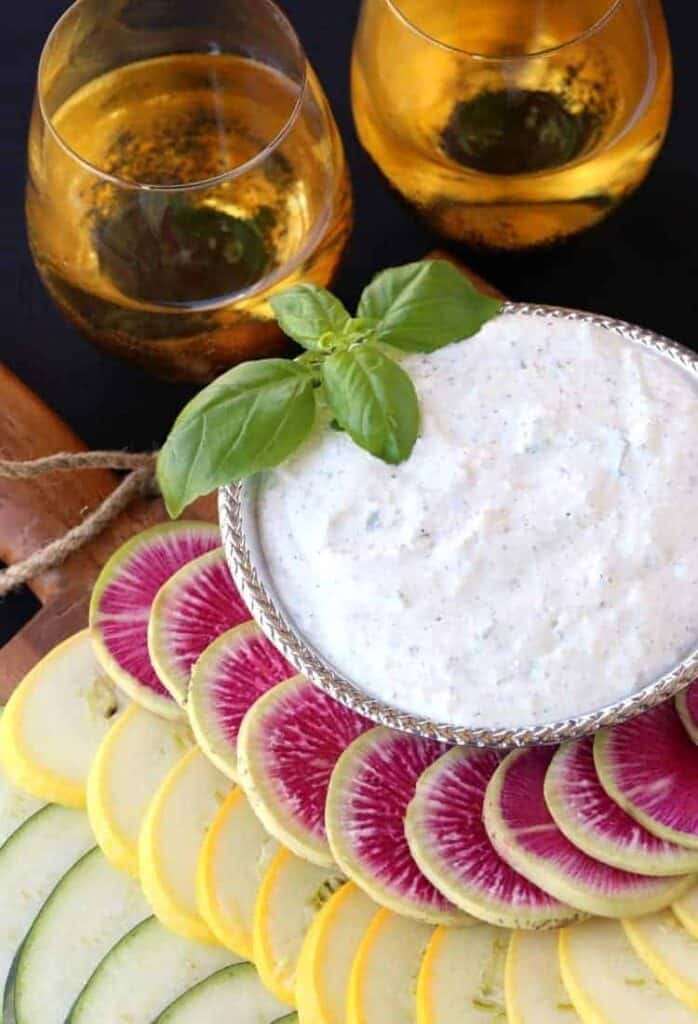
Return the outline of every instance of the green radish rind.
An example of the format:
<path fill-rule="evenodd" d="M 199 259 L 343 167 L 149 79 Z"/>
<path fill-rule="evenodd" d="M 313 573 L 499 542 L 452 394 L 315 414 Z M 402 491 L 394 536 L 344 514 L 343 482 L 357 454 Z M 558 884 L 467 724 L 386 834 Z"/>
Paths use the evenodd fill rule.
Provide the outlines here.
<path fill-rule="evenodd" d="M 629 826 L 633 826 L 636 842 L 638 831 L 653 840 L 654 853 L 637 843 L 634 849 L 606 837 L 600 829 L 585 828 L 575 815 L 567 800 L 565 791 L 566 765 L 570 757 L 574 757 L 575 745 L 586 741 L 573 741 L 560 746 L 553 757 L 545 778 L 544 793 L 548 808 L 561 832 L 576 846 L 590 857 L 621 870 L 660 877 L 698 872 L 698 851 L 661 839 L 653 834 L 649 837 L 644 826 L 630 818 L 617 800 L 612 800 L 599 781 L 593 780 L 595 790 L 608 801 L 609 812 L 616 817 L 624 816 Z M 600 819 L 597 794 L 589 791 L 589 782 L 585 779 L 579 798 L 586 803 L 586 812 Z"/>
<path fill-rule="evenodd" d="M 614 918 L 632 917 L 662 909 L 679 899 L 693 884 L 692 875 L 649 879 L 645 876 L 638 876 L 653 884 L 645 891 L 627 891 L 621 896 L 605 894 L 596 888 L 579 883 L 565 869 L 557 869 L 550 859 L 541 857 L 525 847 L 519 840 L 516 832 L 505 819 L 501 808 L 503 788 L 509 771 L 519 758 L 542 752 L 533 748 L 514 751 L 504 759 L 490 780 L 484 801 L 483 818 L 487 832 L 496 850 L 514 869 L 554 897 L 588 914 Z M 620 870 L 597 862 L 597 867 L 605 867 L 608 872 L 616 872 Z M 541 826 L 532 825 L 528 826 L 531 834 L 536 830 L 542 835 Z M 570 847 L 574 846 L 559 832 L 561 842 Z M 577 857 L 591 860 L 582 851 L 576 850 Z"/>
<path fill-rule="evenodd" d="M 675 698 L 674 705 L 684 728 L 694 743 L 698 745 L 698 678 L 683 689 Z"/>
<path fill-rule="evenodd" d="M 107 562 L 96 581 L 91 597 L 89 617 L 95 653 L 99 661 L 112 680 L 131 698 L 154 713 L 170 718 L 184 717 L 184 712 L 162 685 L 162 694 L 153 691 L 122 667 L 110 650 L 101 633 L 102 610 L 101 605 L 104 594 L 127 562 L 150 542 L 170 536 L 182 535 L 195 531 L 203 536 L 210 534 L 211 540 L 220 546 L 220 534 L 217 526 L 197 521 L 182 521 L 154 526 L 136 535 L 118 549 Z M 143 641 L 147 650 L 147 620 L 144 620 Z"/>
<path fill-rule="evenodd" d="M 96 968 L 72 1008 L 66 1024 L 122 1024 L 126 1021 L 151 1022 L 191 988 L 215 973 L 240 961 L 238 957 L 222 947 L 187 940 L 166 929 L 155 917 L 149 917 L 120 938 Z"/>
<path fill-rule="evenodd" d="M 682 691 L 675 699 L 675 705 L 677 712 L 686 731 L 694 743 L 698 744 L 698 726 L 689 708 L 688 703 L 687 691 Z"/>
<path fill-rule="evenodd" d="M 285 1009 L 264 987 L 253 965 L 245 963 L 224 968 L 194 986 L 182 995 L 157 1017 L 154 1024 L 206 1024 L 227 1019 L 238 1024 L 272 1024 Z"/>

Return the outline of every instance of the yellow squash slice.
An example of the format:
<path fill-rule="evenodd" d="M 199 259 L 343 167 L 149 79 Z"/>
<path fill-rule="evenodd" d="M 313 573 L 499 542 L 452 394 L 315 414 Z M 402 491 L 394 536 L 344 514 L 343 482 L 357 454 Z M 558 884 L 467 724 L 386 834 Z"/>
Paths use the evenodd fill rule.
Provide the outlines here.
<path fill-rule="evenodd" d="M 417 1020 L 416 999 L 417 979 L 424 952 L 434 933 L 434 927 L 383 909 L 375 916 L 360 945 L 351 970 L 347 1002 L 347 1024 L 413 1024 Z"/>
<path fill-rule="evenodd" d="M 321 867 L 300 859 L 286 849 L 282 849 L 276 855 L 269 866 L 260 887 L 255 907 L 253 944 L 254 960 L 263 983 L 283 1003 L 294 1007 L 297 968 L 302 945 L 315 916 L 327 900 L 344 882 L 336 867 Z"/>
<path fill-rule="evenodd" d="M 166 775 L 192 745 L 192 738 L 187 726 L 180 722 L 160 717 L 133 703 L 102 741 L 89 773 L 87 788 L 87 808 L 90 821 L 97 843 L 113 866 L 134 876 L 138 874 L 138 845 L 140 832 L 148 807 Z"/>
<path fill-rule="evenodd" d="M 698 939 L 690 934 L 669 910 L 622 922 L 626 934 L 637 954 L 662 984 L 680 1000 L 694 1010 L 698 1010 Z"/>
<path fill-rule="evenodd" d="M 196 877 L 199 854 L 207 832 L 230 789 L 230 783 L 207 759 L 198 749 L 194 747 L 170 770 L 151 803 L 145 818 L 139 842 L 139 867 L 144 893 L 155 914 L 165 926 L 186 938 L 203 942 L 215 942 L 215 938 L 197 911 Z"/>
<path fill-rule="evenodd" d="M 83 809 L 86 802 L 86 784 L 91 763 L 105 735 L 126 703 L 126 699 L 108 678 L 94 655 L 89 630 L 84 630 L 63 642 L 46 655 L 23 680 L 10 698 L 0 720 L 0 759 L 4 772 L 15 785 L 41 800 Z"/>
<path fill-rule="evenodd" d="M 504 989 L 505 961 L 510 933 L 506 930 L 482 922 L 466 929 L 439 927 L 434 934 L 426 950 L 419 975 L 417 990 L 417 1024 L 460 1024 L 464 1019 L 475 1024 L 481 1022 L 506 1021 Z"/>
<path fill-rule="evenodd" d="M 507 953 L 505 971 L 505 991 L 506 1017 L 508 1024 L 574 1024 L 580 1020 L 561 981 L 558 963 L 558 932 L 554 930 L 519 930 L 512 933 Z"/>
<path fill-rule="evenodd" d="M 197 893 L 199 913 L 220 943 L 245 959 L 253 959 L 253 932 L 255 903 L 262 880 L 271 861 L 279 849 L 279 845 L 266 831 L 259 821 L 241 789 L 236 787 L 224 802 L 207 834 L 200 852 L 197 875 Z"/>
<path fill-rule="evenodd" d="M 620 921 L 600 918 L 594 918 L 586 922 L 561 930 L 559 934 L 559 960 L 562 979 L 573 1006 L 584 1024 L 696 1024 L 696 1015 L 660 984 L 632 948 Z"/>
<path fill-rule="evenodd" d="M 298 966 L 296 986 L 296 999 L 301 1019 L 310 1024 L 345 1024 L 347 994 L 352 963 L 370 923 L 381 908 L 352 882 L 348 882 L 330 898 L 315 919 L 303 945 Z"/>

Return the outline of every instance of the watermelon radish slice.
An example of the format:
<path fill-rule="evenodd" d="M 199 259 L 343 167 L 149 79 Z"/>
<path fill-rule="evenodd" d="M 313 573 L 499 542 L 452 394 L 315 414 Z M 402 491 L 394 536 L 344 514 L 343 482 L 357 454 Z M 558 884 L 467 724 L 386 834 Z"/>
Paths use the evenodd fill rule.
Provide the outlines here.
<path fill-rule="evenodd" d="M 554 754 L 554 748 L 538 747 L 514 752 L 508 755 L 494 773 L 487 789 L 484 806 L 485 827 L 495 848 L 510 865 L 530 880 L 559 899 L 586 912 L 608 917 L 632 917 L 665 907 L 679 897 L 691 884 L 690 876 L 655 877 L 627 872 L 604 864 L 582 852 L 565 837 L 553 820 L 544 799 L 544 779 Z"/>
<path fill-rule="evenodd" d="M 186 704 L 191 672 L 194 664 L 203 651 L 224 632 L 252 618 L 232 579 L 222 549 L 216 549 L 205 554 L 179 569 L 160 589 L 152 605 L 148 629 L 148 649 L 153 666 L 162 683 L 180 705 Z"/>
<path fill-rule="evenodd" d="M 581 916 L 578 912 L 553 898 L 512 869 L 493 848 L 482 822 L 482 811 L 486 788 L 501 759 L 494 750 L 460 748 L 450 750 L 437 760 L 419 779 L 415 795 L 408 808 L 405 824 L 407 839 L 414 859 L 428 879 L 457 906 L 478 918 L 502 927 L 523 928 L 553 927 Z"/>
<path fill-rule="evenodd" d="M 637 821 L 658 837 L 698 850 L 698 749 L 684 728 L 672 702 L 651 709 L 631 721 L 599 732 L 594 740 L 594 760 L 601 783 L 609 796 Z"/>
<path fill-rule="evenodd" d="M 593 738 L 588 737 L 561 746 L 554 755 L 545 779 L 544 794 L 548 808 L 561 831 L 574 845 L 599 861 L 627 871 L 662 876 L 698 871 L 698 852 L 657 837 L 632 818 L 606 793 L 599 780 L 594 763 Z"/>
<path fill-rule="evenodd" d="M 253 808 L 269 832 L 298 856 L 320 866 L 332 865 L 333 860 L 325 830 L 325 806 L 331 773 L 344 749 L 372 724 L 333 699 L 300 676 L 279 684 L 258 700 L 244 717 L 238 738 L 238 762 L 240 781 Z"/>
<path fill-rule="evenodd" d="M 112 680 L 137 702 L 154 712 L 169 717 L 178 717 L 182 712 L 157 675 L 148 653 L 147 634 L 151 606 L 162 585 L 178 570 L 192 560 L 221 545 L 218 527 L 210 524 L 184 521 L 160 525 L 137 535 L 117 550 L 107 563 L 98 578 L 93 591 L 90 608 L 90 624 L 96 656 Z"/>
<path fill-rule="evenodd" d="M 698 744 L 698 680 L 697 679 L 676 697 L 675 705 L 682 722 L 693 742 Z"/>
<path fill-rule="evenodd" d="M 237 738 L 243 718 L 255 701 L 277 684 L 295 675 L 295 670 L 264 635 L 254 621 L 249 621 L 225 633 L 210 645 L 197 662 L 192 673 L 188 705 L 189 718 L 198 743 L 210 759 L 224 774 L 237 782 Z"/>
<path fill-rule="evenodd" d="M 422 873 L 410 851 L 405 832 L 405 816 L 420 777 L 445 751 L 444 745 L 434 741 L 380 727 L 370 730 L 352 743 L 339 760 L 332 775 L 326 807 L 326 827 L 332 853 L 341 869 L 380 905 L 411 918 L 433 924 L 463 924 L 469 921 Z"/>

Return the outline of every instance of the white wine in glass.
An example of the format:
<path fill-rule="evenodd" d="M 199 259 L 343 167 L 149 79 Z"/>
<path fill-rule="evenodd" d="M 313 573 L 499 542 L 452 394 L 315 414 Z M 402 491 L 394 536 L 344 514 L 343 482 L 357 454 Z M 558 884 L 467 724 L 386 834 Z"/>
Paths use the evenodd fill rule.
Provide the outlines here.
<path fill-rule="evenodd" d="M 143 0 L 79 0 L 56 25 L 43 52 L 30 136 L 27 213 L 30 242 L 38 269 L 60 309 L 99 345 L 168 377 L 204 380 L 242 359 L 279 353 L 286 344 L 270 316 L 269 295 L 301 280 L 327 285 L 334 276 L 351 228 L 351 189 L 341 143 L 326 99 L 287 20 L 269 0 L 177 0 L 164 6 Z"/>
<path fill-rule="evenodd" d="M 353 52 L 352 81 L 354 116 L 361 141 L 392 185 L 441 233 L 455 239 L 502 249 L 519 249 L 560 240 L 601 220 L 642 182 L 662 144 L 670 113 L 672 86 L 671 57 L 660 0 L 364 0 Z"/>

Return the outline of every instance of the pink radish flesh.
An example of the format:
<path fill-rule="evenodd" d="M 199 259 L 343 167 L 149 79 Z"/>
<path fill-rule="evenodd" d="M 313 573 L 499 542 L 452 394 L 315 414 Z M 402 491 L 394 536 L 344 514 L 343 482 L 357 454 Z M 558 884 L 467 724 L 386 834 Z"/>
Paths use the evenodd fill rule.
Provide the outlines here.
<path fill-rule="evenodd" d="M 546 775 L 545 794 L 549 807 L 557 823 L 568 838 L 590 855 L 619 867 L 656 874 L 659 866 L 662 874 L 675 874 L 697 868 L 696 855 L 674 843 L 658 838 L 627 814 L 606 792 L 601 784 L 595 767 L 593 752 L 594 742 L 591 736 L 564 745 L 557 752 Z"/>
<path fill-rule="evenodd" d="M 340 756 L 353 740 L 373 724 L 337 702 L 306 680 L 299 678 L 282 684 L 276 690 L 281 696 L 268 705 L 268 709 L 254 726 L 254 749 L 250 755 L 262 768 L 269 787 L 273 790 L 281 815 L 295 818 L 297 823 L 313 837 L 325 840 L 325 807 L 331 774 Z"/>
<path fill-rule="evenodd" d="M 446 749 L 442 743 L 378 728 L 358 743 L 362 750 L 351 762 L 346 781 L 337 797 L 335 816 L 337 822 L 338 846 L 345 846 L 364 874 L 395 894 L 398 899 L 416 907 L 450 914 L 456 909 L 424 875 L 413 858 L 406 838 L 404 822 L 408 806 L 414 796 L 418 780 L 423 773 Z"/>
<path fill-rule="evenodd" d="M 660 878 L 629 872 L 606 865 L 582 852 L 567 839 L 554 822 L 544 798 L 544 780 L 555 750 L 548 747 L 536 747 L 509 755 L 493 778 L 493 807 L 486 806 L 485 821 L 491 840 L 501 855 L 520 871 L 557 896 L 582 910 L 615 916 L 635 912 L 649 900 L 662 904 L 662 895 L 680 880 L 674 877 Z"/>
<path fill-rule="evenodd" d="M 632 720 L 599 733 L 595 739 L 594 755 L 596 766 L 602 783 L 612 796 L 624 805 L 630 814 L 638 817 L 648 829 L 676 842 L 698 848 L 698 749 L 684 728 L 673 703 L 669 702 L 652 709 Z"/>
<path fill-rule="evenodd" d="M 279 683 L 294 676 L 297 672 L 261 631 L 248 630 L 238 639 L 231 633 L 231 644 L 223 647 L 219 657 L 211 667 L 208 676 L 208 692 L 211 707 L 218 731 L 224 736 L 234 751 L 242 719 L 247 712 L 260 697 Z"/>
<path fill-rule="evenodd" d="M 120 668 L 142 686 L 167 699 L 172 699 L 155 672 L 148 653 L 147 634 L 151 605 L 160 588 L 175 572 L 194 559 L 219 546 L 220 538 L 212 528 L 202 524 L 201 529 L 193 525 L 182 529 L 158 533 L 151 531 L 143 535 L 143 541 L 124 562 L 117 567 L 112 578 L 102 591 L 92 624 L 99 631 L 107 649 Z"/>
<path fill-rule="evenodd" d="M 533 920 L 542 921 L 570 916 L 570 908 L 559 902 L 509 866 L 494 849 L 482 821 L 483 803 L 487 786 L 500 761 L 500 756 L 492 750 L 458 750 L 440 759 L 421 781 L 410 809 L 410 819 L 414 821 L 417 834 L 414 843 L 412 829 L 408 826 L 412 849 L 423 851 L 434 872 L 433 881 L 444 886 L 455 901 L 459 890 L 496 913 L 497 908 L 503 908 L 527 922 Z"/>
<path fill-rule="evenodd" d="M 250 620 L 251 616 L 231 577 L 222 549 L 213 557 L 204 559 L 205 563 L 191 575 L 168 606 L 165 633 L 173 661 L 188 678 L 195 662 L 208 646 L 223 633 L 237 625 Z"/>

